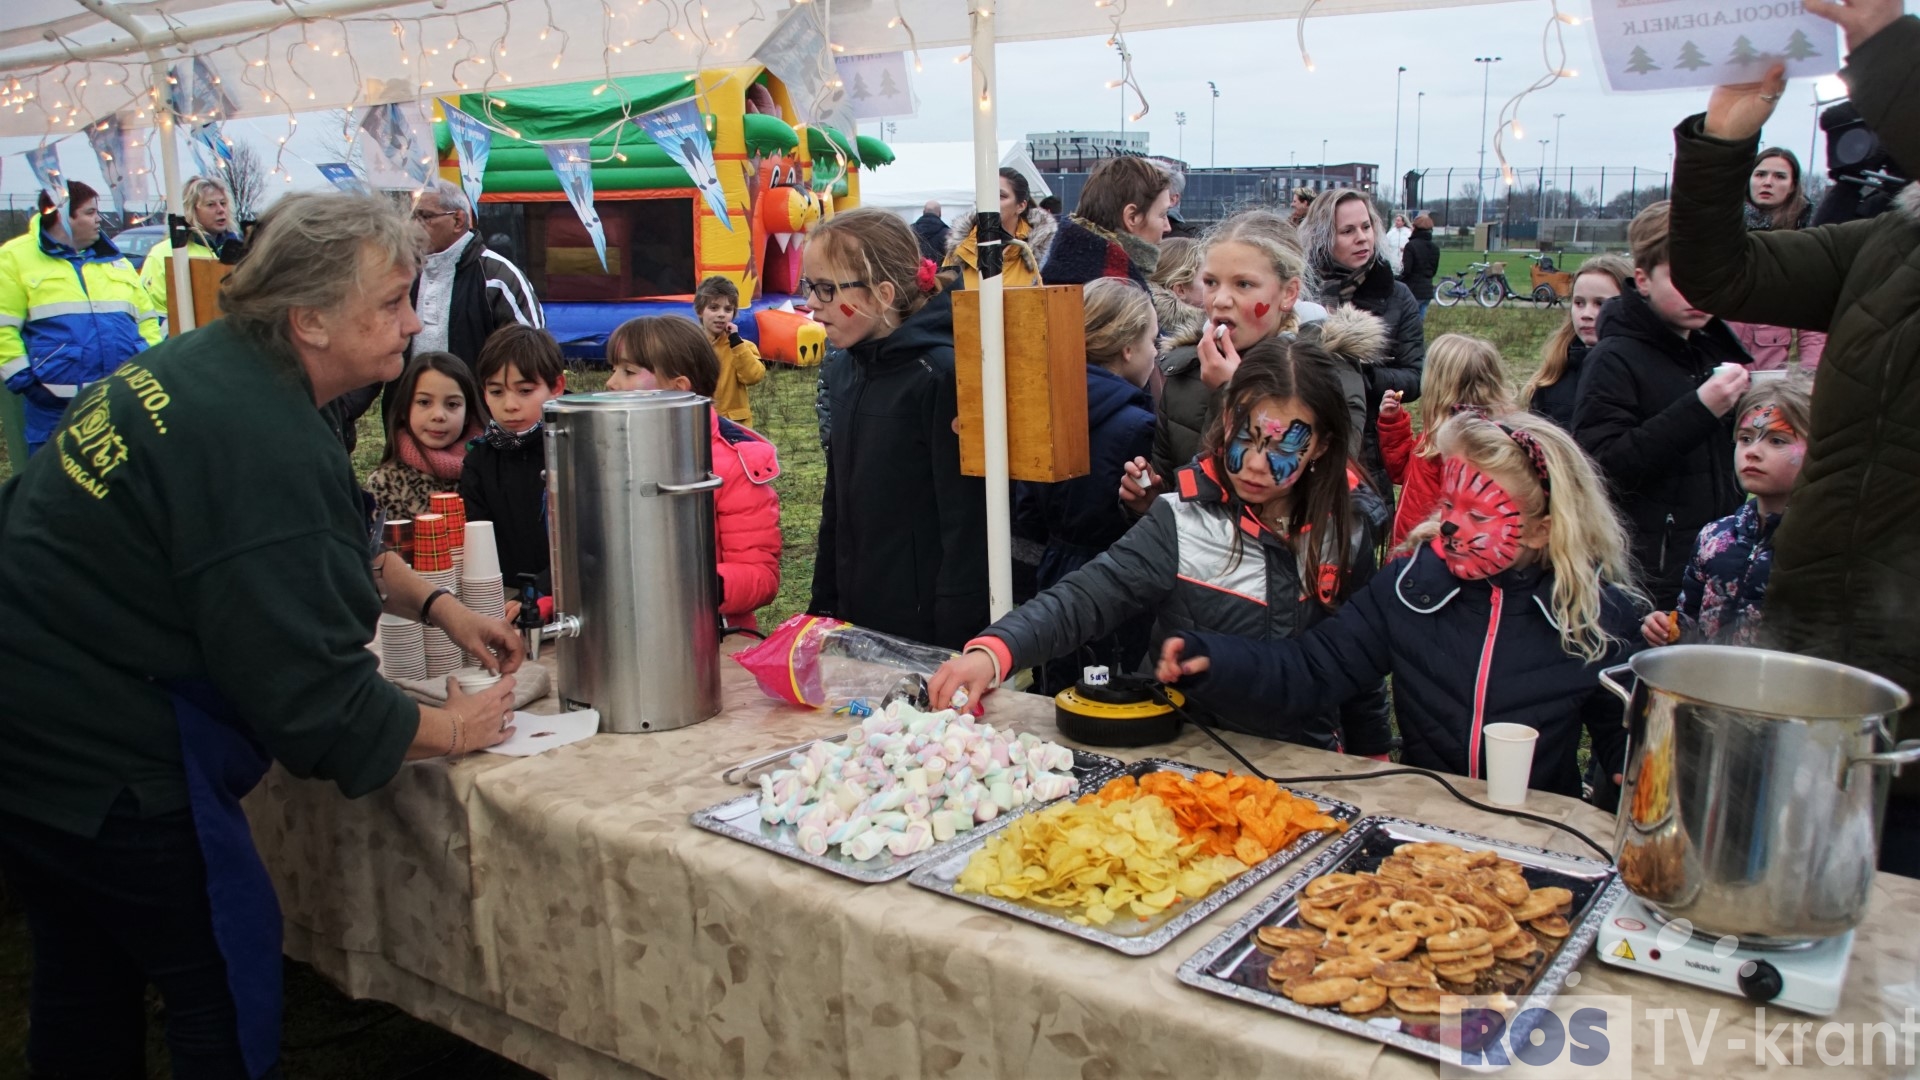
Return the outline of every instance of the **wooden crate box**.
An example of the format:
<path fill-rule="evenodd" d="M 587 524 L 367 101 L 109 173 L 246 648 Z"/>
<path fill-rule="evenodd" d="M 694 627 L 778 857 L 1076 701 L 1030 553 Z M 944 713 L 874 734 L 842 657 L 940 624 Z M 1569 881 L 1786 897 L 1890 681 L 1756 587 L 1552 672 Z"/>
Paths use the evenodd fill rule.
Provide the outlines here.
<path fill-rule="evenodd" d="M 1087 475 L 1089 467 L 1085 337 L 1081 287 L 1073 285 L 1005 289 L 1005 333 L 1010 477 L 1016 480 L 1051 482 Z M 959 430 L 964 475 L 986 475 L 978 291 L 955 292 L 954 310 Z"/>

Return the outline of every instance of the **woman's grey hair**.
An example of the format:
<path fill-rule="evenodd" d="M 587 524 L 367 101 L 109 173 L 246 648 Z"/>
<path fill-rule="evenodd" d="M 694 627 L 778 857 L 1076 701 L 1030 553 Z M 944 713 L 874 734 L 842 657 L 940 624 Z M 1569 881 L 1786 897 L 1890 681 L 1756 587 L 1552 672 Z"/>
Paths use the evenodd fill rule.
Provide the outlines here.
<path fill-rule="evenodd" d="M 404 269 L 409 275 L 416 274 L 425 244 L 424 233 L 411 219 L 377 196 L 344 193 L 297 193 L 280 198 L 259 222 L 248 251 L 221 288 L 219 303 L 223 313 L 253 332 L 290 344 L 290 314 L 295 308 L 337 309 L 354 293 L 367 287 L 367 253 L 377 255 L 378 266 Z"/>
<path fill-rule="evenodd" d="M 1301 237 L 1306 247 L 1309 263 L 1316 268 L 1325 268 L 1334 265 L 1333 254 L 1335 238 L 1335 216 L 1339 204 L 1358 198 L 1366 207 L 1376 238 L 1385 231 L 1371 199 L 1363 192 L 1349 188 L 1335 188 L 1323 192 L 1316 197 L 1300 225 Z M 1376 239 L 1376 251 L 1381 240 Z"/>
<path fill-rule="evenodd" d="M 441 177 L 435 177 L 427 182 L 422 189 L 422 196 L 432 195 L 443 210 L 459 212 L 470 226 L 473 221 L 473 212 L 463 188 Z"/>

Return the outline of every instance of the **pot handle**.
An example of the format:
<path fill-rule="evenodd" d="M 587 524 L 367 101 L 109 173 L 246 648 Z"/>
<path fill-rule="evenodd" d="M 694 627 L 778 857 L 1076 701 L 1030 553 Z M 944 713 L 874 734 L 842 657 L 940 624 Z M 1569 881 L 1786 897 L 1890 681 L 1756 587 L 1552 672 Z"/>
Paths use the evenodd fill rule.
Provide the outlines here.
<path fill-rule="evenodd" d="M 1891 752 L 1851 756 L 1848 761 L 1848 768 L 1863 764 L 1878 767 L 1891 767 L 1895 768 L 1920 761 L 1920 739 L 1901 741 Z"/>
<path fill-rule="evenodd" d="M 1624 664 L 1599 671 L 1598 676 L 1601 685 L 1619 697 L 1623 702 L 1631 704 L 1632 692 L 1618 680 L 1631 672 L 1631 665 Z"/>
<path fill-rule="evenodd" d="M 711 474 L 706 480 L 685 484 L 676 484 L 654 483 L 643 485 L 641 493 L 643 497 L 658 495 L 682 495 L 714 490 L 722 486 L 723 478 Z"/>

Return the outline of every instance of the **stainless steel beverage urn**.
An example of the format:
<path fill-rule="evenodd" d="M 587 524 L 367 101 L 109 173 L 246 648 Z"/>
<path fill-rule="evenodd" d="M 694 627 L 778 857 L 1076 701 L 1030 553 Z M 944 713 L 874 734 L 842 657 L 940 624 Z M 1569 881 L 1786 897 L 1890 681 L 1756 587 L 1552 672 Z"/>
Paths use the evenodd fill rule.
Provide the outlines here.
<path fill-rule="evenodd" d="M 534 634 L 557 638 L 558 693 L 567 708 L 595 708 L 602 732 L 635 733 L 676 729 L 707 720 L 720 710 L 719 639 L 714 493 L 722 481 L 711 473 L 710 401 L 691 392 L 599 392 L 554 399 L 544 406 L 549 538 L 555 606 L 554 622 Z"/>

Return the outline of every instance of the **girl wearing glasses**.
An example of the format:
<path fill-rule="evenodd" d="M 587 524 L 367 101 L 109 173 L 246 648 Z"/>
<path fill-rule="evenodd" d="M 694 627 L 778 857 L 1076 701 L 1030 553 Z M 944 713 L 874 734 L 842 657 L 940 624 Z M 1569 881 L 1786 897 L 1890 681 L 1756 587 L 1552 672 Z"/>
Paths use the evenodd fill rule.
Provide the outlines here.
<path fill-rule="evenodd" d="M 868 628 L 957 650 L 989 622 L 983 482 L 960 474 L 951 300 L 940 291 L 933 262 L 922 257 L 916 237 L 902 220 L 882 210 L 853 210 L 816 226 L 806 244 L 800 288 L 832 346 L 822 370 L 824 414 L 832 424 L 810 613 L 840 618 Z"/>

